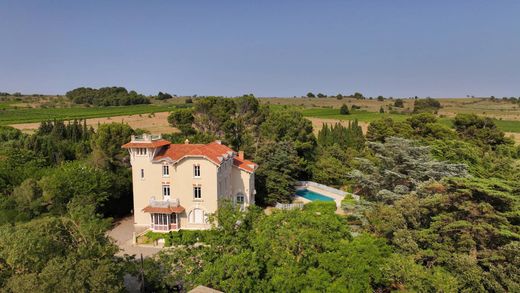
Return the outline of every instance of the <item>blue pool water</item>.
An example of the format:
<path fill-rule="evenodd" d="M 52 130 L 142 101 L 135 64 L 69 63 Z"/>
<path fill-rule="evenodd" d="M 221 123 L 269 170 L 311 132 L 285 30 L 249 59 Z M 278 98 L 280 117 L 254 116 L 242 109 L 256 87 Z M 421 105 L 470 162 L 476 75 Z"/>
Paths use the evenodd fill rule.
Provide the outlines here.
<path fill-rule="evenodd" d="M 297 195 L 312 201 L 334 201 L 334 199 L 330 197 L 305 189 L 299 189 L 301 190 L 297 190 L 296 193 Z"/>

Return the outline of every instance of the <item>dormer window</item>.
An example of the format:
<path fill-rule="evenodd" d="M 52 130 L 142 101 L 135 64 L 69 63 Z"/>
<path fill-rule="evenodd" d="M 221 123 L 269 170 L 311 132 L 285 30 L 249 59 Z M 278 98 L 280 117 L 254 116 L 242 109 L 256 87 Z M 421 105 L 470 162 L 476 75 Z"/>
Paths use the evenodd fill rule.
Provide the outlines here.
<path fill-rule="evenodd" d="M 194 165 L 194 177 L 199 178 L 201 176 L 200 165 Z"/>
<path fill-rule="evenodd" d="M 169 166 L 165 165 L 162 166 L 163 177 L 169 177 Z"/>

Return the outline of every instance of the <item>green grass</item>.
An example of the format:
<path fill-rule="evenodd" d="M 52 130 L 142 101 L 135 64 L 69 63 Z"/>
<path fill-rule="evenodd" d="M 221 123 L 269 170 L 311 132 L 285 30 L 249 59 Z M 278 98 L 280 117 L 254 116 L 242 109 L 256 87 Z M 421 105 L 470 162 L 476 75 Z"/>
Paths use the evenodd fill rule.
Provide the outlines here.
<path fill-rule="evenodd" d="M 4 109 L 0 108 L 0 125 L 4 125 L 22 123 L 26 123 L 39 122 L 51 119 L 57 119 L 64 120 L 90 118 L 96 118 L 118 116 L 126 115 L 145 114 L 155 112 L 165 112 L 173 110 L 178 106 L 172 104 L 160 105 L 149 104 L 149 105 L 114 106 L 112 107 L 91 107 L 87 108 L 83 107 L 63 108 L 38 108 L 16 109 Z"/>
<path fill-rule="evenodd" d="M 516 121 L 500 120 L 495 120 L 495 122 L 500 130 L 507 132 L 511 132 L 520 133 L 520 121 Z"/>
<path fill-rule="evenodd" d="M 3 102 L 0 102 L 0 110 L 5 110 L 11 108 L 12 103 L 13 104 L 15 104 L 18 102 L 16 101 L 7 101 Z"/>

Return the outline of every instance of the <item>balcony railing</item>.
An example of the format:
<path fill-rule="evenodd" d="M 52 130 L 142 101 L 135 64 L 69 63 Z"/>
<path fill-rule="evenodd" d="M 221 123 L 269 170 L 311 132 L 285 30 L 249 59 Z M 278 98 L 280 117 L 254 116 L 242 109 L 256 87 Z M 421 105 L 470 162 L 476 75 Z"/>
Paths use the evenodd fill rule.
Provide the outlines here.
<path fill-rule="evenodd" d="M 132 135 L 131 137 L 131 141 L 136 141 L 134 142 L 141 141 L 151 141 L 158 140 L 162 138 L 161 136 L 162 135 L 141 134 L 143 135 Z"/>
<path fill-rule="evenodd" d="M 165 208 L 174 207 L 178 207 L 180 204 L 180 202 L 178 198 L 174 199 L 156 200 L 154 197 L 151 197 L 149 201 L 149 205 L 152 207 Z"/>

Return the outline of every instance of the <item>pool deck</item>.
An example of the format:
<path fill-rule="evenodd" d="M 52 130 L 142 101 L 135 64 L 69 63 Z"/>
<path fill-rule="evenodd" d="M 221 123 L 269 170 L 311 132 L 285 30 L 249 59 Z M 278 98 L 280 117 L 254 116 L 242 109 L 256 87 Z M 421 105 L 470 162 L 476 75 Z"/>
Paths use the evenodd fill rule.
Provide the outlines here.
<path fill-rule="evenodd" d="M 336 194 L 332 192 L 325 190 L 321 188 L 306 184 L 299 187 L 303 187 L 310 191 L 312 191 L 325 196 L 332 198 L 336 204 L 337 210 L 336 208 L 336 213 L 339 214 L 344 214 L 344 212 L 342 208 L 341 207 L 341 201 L 343 200 L 344 196 Z M 297 201 L 305 203 L 304 204 L 312 202 L 312 201 L 305 198 L 301 196 L 296 195 L 293 201 Z"/>
<path fill-rule="evenodd" d="M 343 200 L 344 196 L 341 196 L 325 190 L 312 186 L 307 186 L 307 190 L 315 192 L 331 198 L 336 202 L 336 205 L 338 209 L 341 207 L 341 201 Z"/>

